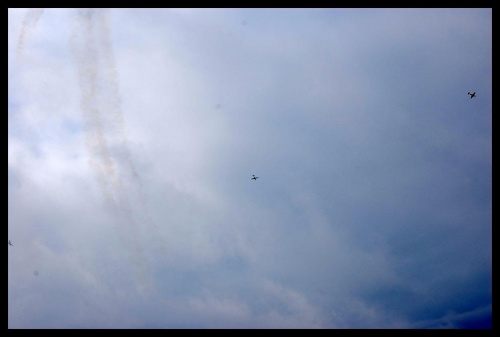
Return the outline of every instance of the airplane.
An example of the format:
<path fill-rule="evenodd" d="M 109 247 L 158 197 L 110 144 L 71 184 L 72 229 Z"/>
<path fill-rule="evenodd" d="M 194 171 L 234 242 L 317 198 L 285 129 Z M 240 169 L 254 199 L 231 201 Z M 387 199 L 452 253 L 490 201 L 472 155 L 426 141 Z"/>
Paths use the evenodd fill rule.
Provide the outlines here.
<path fill-rule="evenodd" d="M 14 246 L 13 245 L 9 239 L 8 243 L 10 246 Z"/>
<path fill-rule="evenodd" d="M 254 176 L 250 179 L 255 180 L 256 180 L 260 177 L 256 177 L 255 175 L 251 175 Z"/>
<path fill-rule="evenodd" d="M 468 93 L 471 97 L 470 96 L 471 99 L 476 96 L 476 94 L 474 91 L 473 93 L 469 92 Z"/>

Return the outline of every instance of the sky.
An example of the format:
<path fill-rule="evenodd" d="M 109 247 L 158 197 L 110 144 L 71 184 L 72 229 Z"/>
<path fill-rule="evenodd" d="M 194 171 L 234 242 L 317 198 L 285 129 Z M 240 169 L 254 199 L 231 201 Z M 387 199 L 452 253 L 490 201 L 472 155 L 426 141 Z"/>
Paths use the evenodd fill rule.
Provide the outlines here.
<path fill-rule="evenodd" d="M 8 238 L 13 245 L 8 247 L 8 328 L 385 328 L 431 329 L 492 328 L 492 9 L 8 9 Z"/>

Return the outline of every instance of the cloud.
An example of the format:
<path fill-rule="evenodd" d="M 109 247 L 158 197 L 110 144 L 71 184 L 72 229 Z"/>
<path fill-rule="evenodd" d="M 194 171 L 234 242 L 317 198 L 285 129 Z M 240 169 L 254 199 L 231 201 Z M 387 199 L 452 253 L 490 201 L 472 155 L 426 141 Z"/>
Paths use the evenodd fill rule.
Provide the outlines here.
<path fill-rule="evenodd" d="M 325 10 L 208 10 L 65 10 L 46 9 L 23 43 L 23 62 L 15 57 L 27 10 L 9 10 L 9 238 L 15 246 L 9 248 L 9 328 L 130 328 L 433 328 L 485 327 L 491 319 L 491 9 Z M 473 101 L 465 94 L 472 89 L 479 94 Z"/>
<path fill-rule="evenodd" d="M 486 306 L 473 309 L 465 312 L 457 313 L 453 310 L 449 311 L 443 316 L 431 321 L 421 322 L 417 327 L 422 328 L 443 329 L 447 328 L 484 329 L 491 329 L 492 325 L 491 306 Z"/>

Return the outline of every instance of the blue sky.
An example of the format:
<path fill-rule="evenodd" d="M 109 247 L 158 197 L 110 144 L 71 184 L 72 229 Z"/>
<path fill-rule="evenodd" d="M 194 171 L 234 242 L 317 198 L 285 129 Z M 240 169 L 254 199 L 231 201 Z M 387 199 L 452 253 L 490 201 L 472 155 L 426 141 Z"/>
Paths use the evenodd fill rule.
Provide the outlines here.
<path fill-rule="evenodd" d="M 9 79 L 8 134 L 9 241 L 8 328 L 491 328 L 492 220 L 492 9 L 470 9 L 9 9 L 8 72 Z M 474 100 L 466 93 L 476 91 Z"/>

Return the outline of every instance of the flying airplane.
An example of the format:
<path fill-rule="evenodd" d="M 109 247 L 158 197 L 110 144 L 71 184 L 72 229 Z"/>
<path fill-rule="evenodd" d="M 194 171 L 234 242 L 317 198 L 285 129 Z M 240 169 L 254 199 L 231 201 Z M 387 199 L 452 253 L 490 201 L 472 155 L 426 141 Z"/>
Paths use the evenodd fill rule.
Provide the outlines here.
<path fill-rule="evenodd" d="M 468 93 L 471 97 L 470 96 L 471 99 L 476 96 L 476 94 L 474 91 L 473 93 L 469 92 Z"/>
<path fill-rule="evenodd" d="M 13 245 L 9 239 L 8 243 L 10 246 L 14 246 Z"/>
<path fill-rule="evenodd" d="M 250 179 L 255 180 L 256 180 L 260 177 L 256 177 L 255 175 L 251 175 L 254 176 Z"/>

